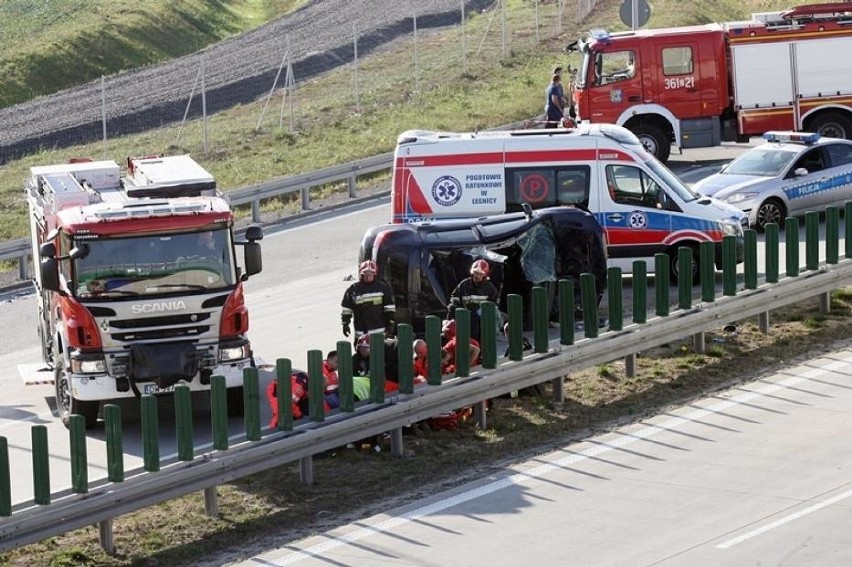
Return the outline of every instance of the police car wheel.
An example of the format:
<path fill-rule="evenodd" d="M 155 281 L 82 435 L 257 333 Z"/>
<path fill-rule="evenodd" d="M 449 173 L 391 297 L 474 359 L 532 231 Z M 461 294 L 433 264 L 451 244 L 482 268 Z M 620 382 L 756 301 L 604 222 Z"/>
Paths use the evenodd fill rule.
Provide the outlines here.
<path fill-rule="evenodd" d="M 769 199 L 761 204 L 758 209 L 756 219 L 756 229 L 760 232 L 764 232 L 766 224 L 774 223 L 778 224 L 779 228 L 783 227 L 783 221 L 786 216 L 786 212 L 784 204 L 777 199 Z"/>

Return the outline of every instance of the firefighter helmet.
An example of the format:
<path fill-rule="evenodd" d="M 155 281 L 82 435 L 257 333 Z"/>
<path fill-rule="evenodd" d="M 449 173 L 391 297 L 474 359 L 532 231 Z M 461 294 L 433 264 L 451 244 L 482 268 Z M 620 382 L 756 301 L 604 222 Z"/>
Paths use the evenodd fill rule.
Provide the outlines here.
<path fill-rule="evenodd" d="M 470 273 L 473 274 L 478 273 L 487 277 L 489 275 L 490 269 L 488 262 L 482 259 L 480 259 L 473 262 L 470 269 Z"/>
<path fill-rule="evenodd" d="M 359 337 L 356 344 L 356 348 L 370 348 L 370 335 L 365 333 Z"/>
<path fill-rule="evenodd" d="M 443 322 L 442 329 L 442 333 L 446 338 L 451 339 L 456 336 L 456 321 L 453 319 L 448 319 Z"/>
<path fill-rule="evenodd" d="M 375 275 L 377 272 L 377 267 L 375 262 L 371 260 L 366 260 L 360 263 L 358 271 L 359 277 L 366 274 L 370 274 Z"/>

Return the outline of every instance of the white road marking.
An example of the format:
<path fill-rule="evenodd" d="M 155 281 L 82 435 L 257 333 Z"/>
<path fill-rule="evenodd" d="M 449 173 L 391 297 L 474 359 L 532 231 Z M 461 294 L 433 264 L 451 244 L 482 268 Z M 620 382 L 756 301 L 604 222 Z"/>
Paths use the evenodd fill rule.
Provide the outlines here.
<path fill-rule="evenodd" d="M 751 401 L 843 368 L 847 368 L 852 360 L 852 352 L 844 353 L 842 360 L 833 360 L 817 368 L 809 367 L 797 367 L 797 375 L 751 392 L 738 395 L 727 401 L 717 403 L 704 409 L 692 411 L 684 416 L 671 418 L 660 423 L 645 427 L 640 430 L 560 459 L 550 464 L 542 465 L 521 473 L 517 473 L 474 489 L 414 510 L 397 517 L 392 517 L 375 522 L 365 521 L 367 526 L 341 536 L 331 536 L 330 540 L 302 550 L 292 551 L 293 545 L 246 560 L 241 565 L 284 566 L 294 564 L 305 559 L 316 557 L 327 551 L 382 533 L 390 533 L 393 528 L 511 486 L 526 484 L 540 479 L 553 472 L 563 471 L 565 467 L 632 444 L 659 434 L 691 423 L 705 417 Z M 812 508 L 817 509 L 852 495 L 851 491 Z M 269 555 L 282 551 L 287 554 L 275 558 Z M 814 510 L 803 510 L 798 517 Z M 752 537 L 758 533 L 745 535 Z"/>
<path fill-rule="evenodd" d="M 0 353 L 0 364 L 10 361 L 15 360 L 29 358 L 37 358 L 41 356 L 41 347 L 32 347 L 27 349 L 5 353 Z"/>
<path fill-rule="evenodd" d="M 850 490 L 826 500 L 794 513 L 788 516 L 754 530 L 741 535 L 716 546 L 719 549 L 726 549 L 774 529 L 783 525 L 791 522 L 831 505 L 844 500 L 852 496 L 852 490 Z"/>
<path fill-rule="evenodd" d="M 54 385 L 54 376 L 52 371 L 48 369 L 44 363 L 26 363 L 17 365 L 19 375 L 25 385 Z"/>

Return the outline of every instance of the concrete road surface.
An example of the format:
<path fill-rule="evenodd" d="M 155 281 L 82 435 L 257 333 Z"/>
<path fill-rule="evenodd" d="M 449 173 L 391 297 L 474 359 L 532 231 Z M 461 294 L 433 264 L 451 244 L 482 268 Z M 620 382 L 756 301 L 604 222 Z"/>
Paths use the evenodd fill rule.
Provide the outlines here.
<path fill-rule="evenodd" d="M 241 562 L 240 566 L 438 566 L 525 565 L 710 567 L 754 565 L 817 566 L 852 565 L 852 550 L 848 529 L 852 514 L 852 339 L 844 348 L 790 365 L 787 369 L 755 381 L 512 466 L 504 472 L 301 541 L 264 542 L 274 549 Z"/>

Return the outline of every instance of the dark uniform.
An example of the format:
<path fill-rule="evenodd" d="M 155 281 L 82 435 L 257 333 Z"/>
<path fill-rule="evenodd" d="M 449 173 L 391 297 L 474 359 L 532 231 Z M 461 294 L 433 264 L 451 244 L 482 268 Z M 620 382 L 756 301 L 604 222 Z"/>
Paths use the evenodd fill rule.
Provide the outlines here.
<path fill-rule="evenodd" d="M 456 308 L 467 308 L 471 313 L 471 328 L 470 332 L 471 338 L 480 341 L 480 306 L 482 302 L 487 301 L 498 303 L 498 290 L 488 278 L 476 283 L 471 276 L 461 281 L 452 293 L 448 307 L 448 319 L 454 319 Z"/>
<path fill-rule="evenodd" d="M 342 324 L 347 328 L 354 316 L 355 339 L 361 335 L 376 331 L 394 332 L 395 308 L 392 290 L 388 284 L 376 278 L 373 282 L 361 281 L 356 282 L 349 287 L 344 294 L 341 304 L 342 308 Z"/>

